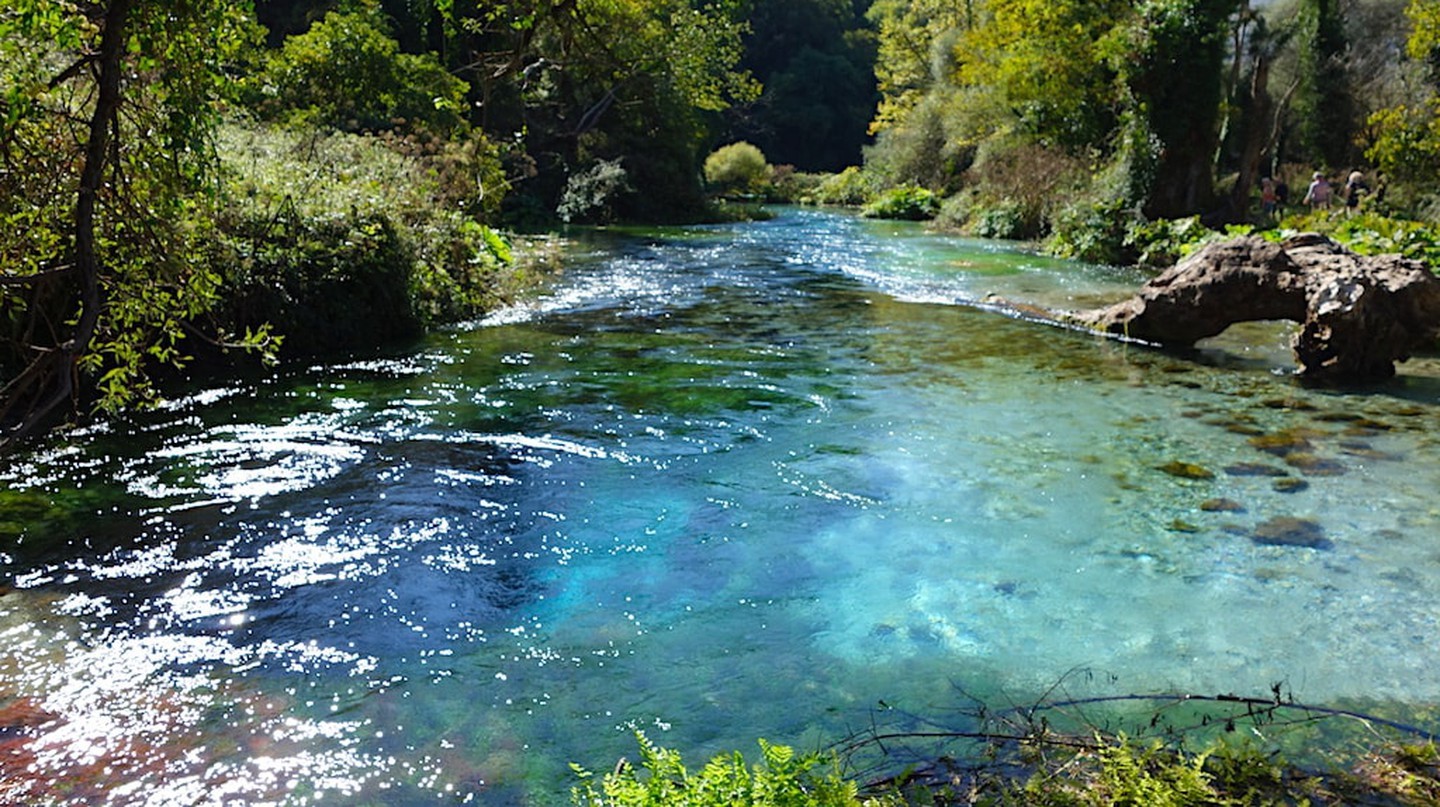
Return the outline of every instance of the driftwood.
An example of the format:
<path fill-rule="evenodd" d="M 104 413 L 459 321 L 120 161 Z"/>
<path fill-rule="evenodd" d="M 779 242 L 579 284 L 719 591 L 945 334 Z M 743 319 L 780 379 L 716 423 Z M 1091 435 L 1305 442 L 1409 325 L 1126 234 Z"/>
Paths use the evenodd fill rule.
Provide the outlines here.
<path fill-rule="evenodd" d="M 1189 346 L 1238 322 L 1283 319 L 1302 324 L 1291 343 L 1301 375 L 1330 382 L 1357 382 L 1388 378 L 1395 373 L 1395 362 L 1407 359 L 1417 350 L 1433 344 L 1440 329 L 1440 280 L 1422 262 L 1394 255 L 1360 256 L 1321 235 L 1303 234 L 1277 244 L 1251 235 L 1207 246 L 1142 286 L 1134 297 L 1101 309 L 1055 314 L 1055 320 L 1149 343 L 1171 346 Z"/>

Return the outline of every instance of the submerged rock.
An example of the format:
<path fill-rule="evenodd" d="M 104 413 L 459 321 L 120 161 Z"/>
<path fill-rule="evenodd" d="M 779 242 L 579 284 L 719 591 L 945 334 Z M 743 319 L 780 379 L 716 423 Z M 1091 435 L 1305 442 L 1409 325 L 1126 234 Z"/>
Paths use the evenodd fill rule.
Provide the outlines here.
<path fill-rule="evenodd" d="M 1226 466 L 1224 469 L 1227 474 L 1233 476 L 1250 476 L 1281 477 L 1289 475 L 1285 469 L 1261 463 L 1242 462 Z"/>
<path fill-rule="evenodd" d="M 1297 452 L 1307 452 L 1314 448 L 1307 435 L 1288 430 L 1254 436 L 1247 440 L 1249 444 L 1263 452 L 1283 457 L 1289 454 Z"/>
<path fill-rule="evenodd" d="M 1200 465 L 1181 461 L 1173 461 L 1157 467 L 1157 470 L 1179 478 L 1201 480 L 1214 479 L 1214 473 Z"/>
<path fill-rule="evenodd" d="M 1336 476 L 1343 475 L 1346 471 L 1344 464 L 1336 460 L 1322 457 L 1303 452 L 1297 452 L 1286 456 L 1285 461 L 1287 465 L 1297 469 L 1306 476 Z"/>
<path fill-rule="evenodd" d="M 1325 537 L 1324 530 L 1318 522 L 1312 520 L 1286 516 L 1270 518 L 1258 525 L 1251 534 L 1251 540 L 1262 545 L 1289 546 L 1326 550 L 1333 548 L 1333 543 Z"/>
<path fill-rule="evenodd" d="M 1239 502 L 1226 498 L 1214 498 L 1203 501 L 1200 505 L 1200 509 L 1205 512 L 1224 512 L 1241 513 L 1246 511 L 1244 505 Z"/>
<path fill-rule="evenodd" d="M 1108 307 L 1064 315 L 1062 319 L 1116 335 L 1157 344 L 1187 346 L 1220 333 L 1236 322 L 1288 319 L 1302 325 L 1291 346 L 1301 374 L 1323 380 L 1343 382 L 1382 379 L 1394 375 L 1394 362 L 1407 359 L 1415 349 L 1432 343 L 1440 331 L 1440 280 L 1421 262 L 1396 255 L 1359 256 L 1320 234 L 1301 234 L 1278 244 L 1251 235 L 1207 246 L 1142 286 L 1134 297 Z"/>

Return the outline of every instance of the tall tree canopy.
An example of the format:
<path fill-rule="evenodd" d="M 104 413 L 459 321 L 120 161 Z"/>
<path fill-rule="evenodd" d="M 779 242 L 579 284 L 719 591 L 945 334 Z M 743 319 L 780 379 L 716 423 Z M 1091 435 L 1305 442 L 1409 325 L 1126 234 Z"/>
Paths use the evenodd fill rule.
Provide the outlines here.
<path fill-rule="evenodd" d="M 750 29 L 741 66 L 757 78 L 765 90 L 756 103 L 738 106 L 729 117 L 725 139 L 753 141 L 775 163 L 792 164 L 801 169 L 836 171 L 859 162 L 868 124 L 875 112 L 874 40 L 862 4 L 849 0 L 751 0 L 745 14 Z"/>

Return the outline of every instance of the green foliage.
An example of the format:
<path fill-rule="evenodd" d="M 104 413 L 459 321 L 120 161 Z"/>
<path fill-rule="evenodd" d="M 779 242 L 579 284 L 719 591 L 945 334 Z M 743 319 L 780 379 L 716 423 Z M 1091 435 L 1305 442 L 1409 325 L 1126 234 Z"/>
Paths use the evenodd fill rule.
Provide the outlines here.
<path fill-rule="evenodd" d="M 792 748 L 760 741 L 761 761 L 749 767 L 740 753 L 716 756 L 697 773 L 687 772 L 679 752 L 657 746 L 641 732 L 636 733 L 641 761 L 638 767 L 622 761 L 614 771 L 601 778 L 597 789 L 594 774 L 571 763 L 582 784 L 571 789 L 572 803 L 578 807 L 861 807 L 856 784 L 843 780 L 834 764 L 817 755 L 796 755 Z"/>
<path fill-rule="evenodd" d="M 1135 255 L 1134 263 L 1156 267 L 1168 267 L 1210 241 L 1239 234 L 1233 231 L 1223 235 L 1204 226 L 1197 215 L 1180 219 L 1161 219 L 1150 221 L 1132 221 L 1127 228 L 1123 243 L 1127 250 Z"/>
<path fill-rule="evenodd" d="M 485 183 L 498 181 L 498 156 L 479 136 L 442 145 L 416 138 L 379 138 L 340 133 L 303 137 L 287 129 L 231 125 L 220 130 L 226 180 L 222 197 L 226 205 L 210 262 L 223 277 L 226 315 L 234 330 L 270 323 L 286 340 L 286 351 L 299 354 L 362 346 L 415 334 L 424 326 L 474 317 L 509 297 L 516 281 L 509 243 L 468 211 L 491 209 Z"/>
<path fill-rule="evenodd" d="M 741 63 L 761 82 L 765 90 L 758 102 L 729 117 L 726 140 L 744 140 L 754 143 L 772 160 L 808 171 L 837 171 L 859 162 L 869 120 L 875 111 L 874 43 L 861 7 L 849 0 L 753 0 L 746 15 L 752 32 L 745 39 L 745 54 Z"/>
<path fill-rule="evenodd" d="M 1118 0 L 991 0 L 985 4 L 989 15 L 986 24 L 968 28 L 958 42 L 958 84 L 995 94 L 999 105 L 1012 111 L 1019 129 L 1043 143 L 1076 149 L 1103 141 L 1114 126 L 1113 87 L 1116 73 L 1098 47 L 1132 5 Z"/>
<path fill-rule="evenodd" d="M 982 145 L 966 178 L 970 182 L 968 192 L 950 197 L 940 217 L 947 227 L 983 237 L 1010 238 L 1036 238 L 1043 235 L 1056 211 L 1082 193 L 1092 178 L 1086 161 L 1059 148 L 1043 146 L 1026 137 L 1017 135 L 1009 137 L 994 136 Z"/>
<path fill-rule="evenodd" d="M 414 257 L 394 224 L 384 217 L 347 216 L 330 219 L 249 219 L 238 224 L 228 238 L 228 309 L 237 324 L 268 323 L 286 338 L 286 349 L 301 354 L 324 352 L 419 334 L 421 324 L 409 305 L 409 267 Z"/>
<path fill-rule="evenodd" d="M 568 222 L 610 223 L 617 218 L 616 205 L 623 196 L 635 192 L 624 167 L 619 159 L 598 161 L 588 169 L 572 174 L 556 210 L 562 221 Z"/>
<path fill-rule="evenodd" d="M 0 14 L 0 125 L 0 257 L 4 258 L 0 298 L 5 334 L 3 365 L 11 381 L 0 404 L 0 421 L 36 424 L 30 414 L 48 411 L 36 401 L 83 401 L 110 412 L 153 400 L 153 374 L 188 362 L 187 342 L 196 334 L 227 345 L 261 349 L 269 342 L 262 331 L 242 337 L 215 331 L 208 317 L 220 300 L 219 279 L 203 260 L 212 235 L 215 153 L 210 141 L 217 113 L 233 85 L 228 71 L 258 34 L 245 3 L 196 0 L 189 2 L 103 3 L 84 8 L 54 0 L 12 0 Z"/>
<path fill-rule="evenodd" d="M 1115 740 L 1101 740 L 1095 751 L 1075 754 L 1063 776 L 1053 771 L 1041 771 L 1032 776 L 1017 793 L 1012 794 L 1006 801 L 1039 807 L 1185 807 L 1223 803 L 1210 784 L 1210 777 L 1205 771 L 1206 754 L 1186 755 L 1167 751 L 1157 742 L 1143 744 L 1121 737 Z"/>
<path fill-rule="evenodd" d="M 1297 134 L 1302 148 L 1320 163 L 1336 166 L 1350 164 L 1354 153 L 1353 138 L 1356 131 L 1355 108 L 1344 66 L 1348 45 L 1344 27 L 1344 13 L 1339 0 L 1301 0 L 1297 42 L 1300 66 L 1299 84 L 1294 99 Z"/>
<path fill-rule="evenodd" d="M 1440 90 L 1440 7 L 1428 0 L 1411 0 L 1405 11 L 1412 24 L 1412 32 L 1407 42 L 1406 51 L 1411 58 L 1424 63 L 1430 72 L 1431 82 L 1435 89 Z"/>
<path fill-rule="evenodd" d="M 944 86 L 953 68 L 952 46 L 957 32 L 975 25 L 974 3 L 956 3 L 949 0 L 875 0 L 866 15 L 878 29 L 878 50 L 875 70 L 881 98 L 871 131 L 877 133 L 894 126 L 904 125 L 911 111 L 932 91 Z"/>
<path fill-rule="evenodd" d="M 786 203 L 813 204 L 818 190 L 827 177 L 823 174 L 799 172 L 791 165 L 771 166 L 770 176 L 767 185 L 767 201 Z"/>
<path fill-rule="evenodd" d="M 1097 202 L 1081 199 L 1062 207 L 1053 217 L 1050 234 L 1045 241 L 1045 249 L 1055 255 L 1094 263 L 1123 264 L 1132 256 L 1126 245 L 1127 222 L 1137 218 L 1133 209 L 1126 209 L 1121 201 Z"/>
<path fill-rule="evenodd" d="M 723 193 L 747 194 L 761 192 L 768 181 L 770 168 L 762 151 L 750 143 L 742 141 L 723 146 L 712 153 L 705 160 L 703 169 L 706 182 L 713 188 Z"/>
<path fill-rule="evenodd" d="M 1398 254 L 1425 262 L 1433 270 L 1440 270 L 1440 226 L 1368 213 L 1346 217 L 1338 217 L 1320 213 L 1287 219 L 1283 223 L 1287 229 L 1294 231 L 1322 232 L 1359 253 L 1367 255 L 1386 254 Z"/>
<path fill-rule="evenodd" d="M 883 186 L 890 187 L 914 184 L 941 191 L 949 190 L 957 184 L 961 173 L 973 160 L 974 150 L 963 133 L 950 131 L 954 123 L 951 106 L 959 97 L 954 95 L 935 93 L 925 97 L 909 113 L 904 124 L 886 128 L 878 134 L 875 144 L 865 150 L 867 172 Z"/>
<path fill-rule="evenodd" d="M 1402 204 L 1417 212 L 1428 203 L 1435 209 L 1435 186 L 1440 183 L 1440 13 L 1434 3 L 1412 0 L 1405 12 L 1413 27 L 1407 42 L 1407 53 L 1420 64 L 1430 80 L 1423 95 L 1373 112 L 1366 124 L 1373 136 L 1365 156 L 1392 181 L 1388 202 Z"/>
<path fill-rule="evenodd" d="M 836 174 L 831 175 L 822 181 L 815 190 L 814 199 L 818 204 L 842 206 L 860 206 L 869 202 L 876 194 L 874 178 L 859 167 L 851 166 Z"/>
<path fill-rule="evenodd" d="M 863 215 L 869 218 L 894 219 L 920 221 L 934 218 L 940 209 L 940 202 L 937 196 L 928 189 L 911 185 L 888 190 L 863 208 Z"/>
<path fill-rule="evenodd" d="M 270 117 L 350 131 L 379 130 L 395 128 L 451 132 L 465 125 L 467 83 L 449 74 L 433 56 L 401 53 L 377 8 L 351 12 L 330 12 L 303 34 L 289 37 L 281 48 L 270 56 L 263 71 L 250 81 L 253 106 Z"/>

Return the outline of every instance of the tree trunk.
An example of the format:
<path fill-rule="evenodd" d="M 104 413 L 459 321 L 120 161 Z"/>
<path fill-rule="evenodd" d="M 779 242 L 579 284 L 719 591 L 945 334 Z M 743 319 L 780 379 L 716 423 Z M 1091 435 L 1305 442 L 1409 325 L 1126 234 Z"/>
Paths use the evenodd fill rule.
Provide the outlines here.
<path fill-rule="evenodd" d="M 1233 217 L 1238 221 L 1243 221 L 1249 212 L 1250 192 L 1259 180 L 1263 155 L 1268 139 L 1272 108 L 1272 104 L 1268 93 L 1269 61 L 1267 54 L 1261 50 L 1257 50 L 1247 99 L 1238 177 L 1231 192 L 1230 205 Z"/>
<path fill-rule="evenodd" d="M 122 97 L 121 83 L 127 20 L 134 0 L 113 0 L 104 13 L 99 52 L 96 62 L 97 80 L 96 102 L 90 120 L 77 191 L 73 233 L 74 267 L 79 284 L 78 299 L 79 316 L 69 338 L 52 349 L 42 352 L 6 391 L 6 410 L 23 400 L 27 411 L 5 437 L 0 446 L 7 446 L 31 433 L 68 401 L 74 404 L 79 360 L 86 354 L 97 331 L 103 302 L 100 259 L 96 247 L 96 213 L 98 197 L 102 189 L 110 151 L 112 132 Z"/>

